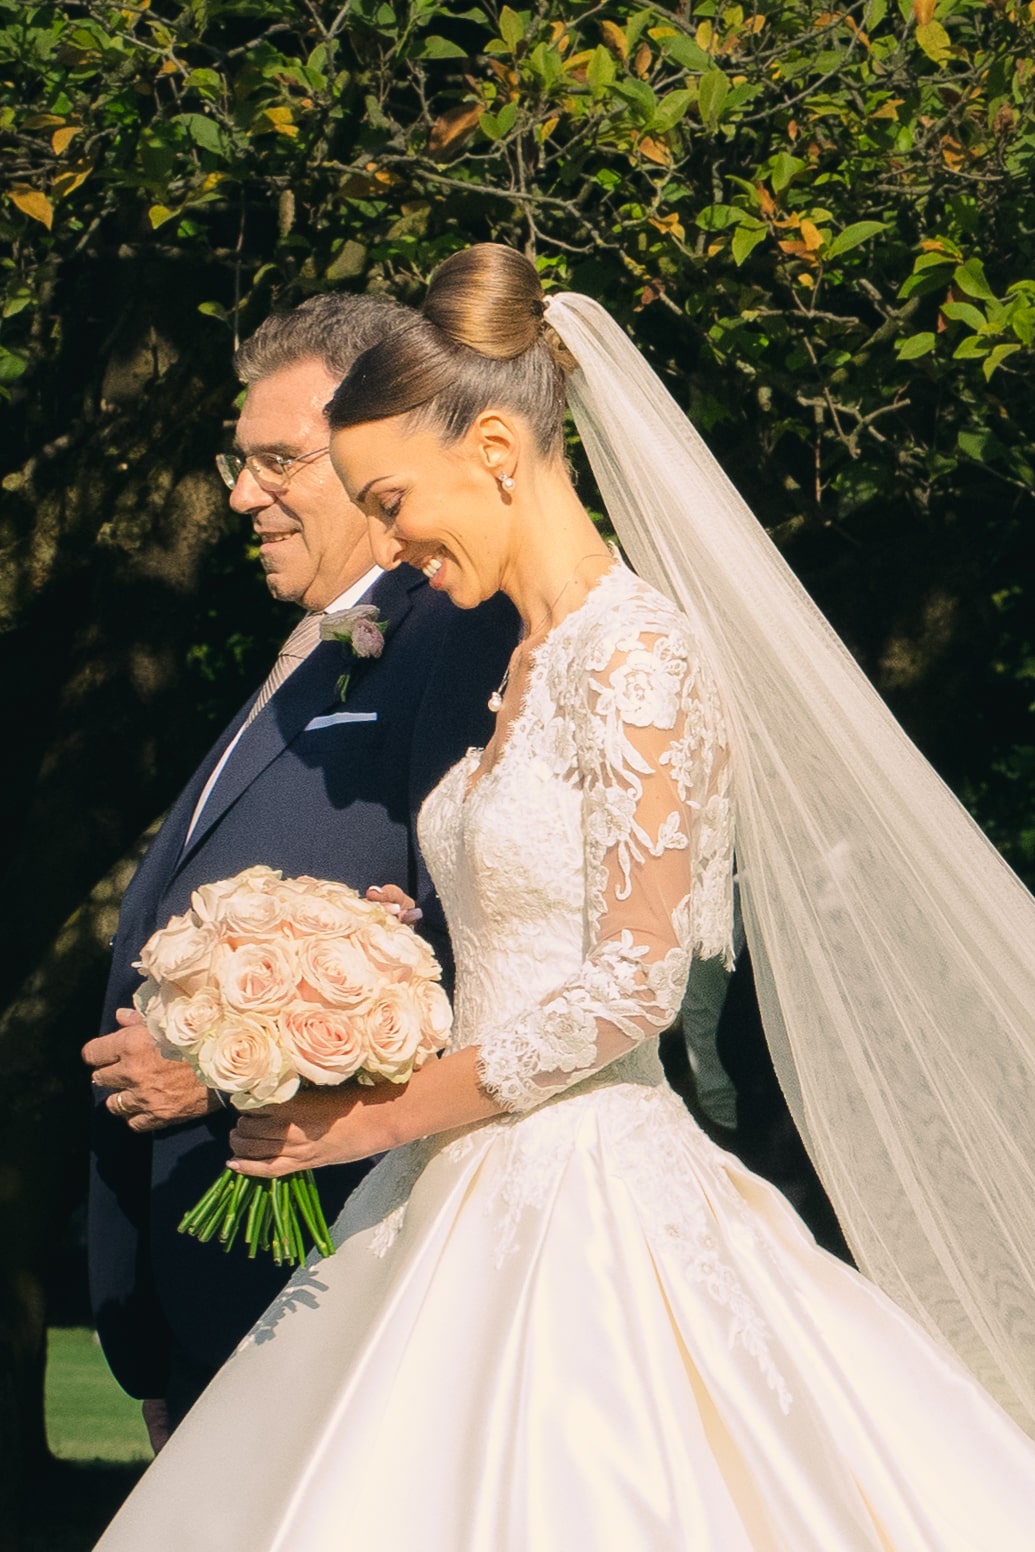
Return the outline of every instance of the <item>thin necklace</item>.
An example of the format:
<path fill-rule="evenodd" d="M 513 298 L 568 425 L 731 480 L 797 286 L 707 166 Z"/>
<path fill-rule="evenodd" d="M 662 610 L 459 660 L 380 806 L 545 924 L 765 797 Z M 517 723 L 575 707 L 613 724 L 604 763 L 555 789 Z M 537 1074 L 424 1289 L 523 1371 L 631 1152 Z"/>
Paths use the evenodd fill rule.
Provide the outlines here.
<path fill-rule="evenodd" d="M 540 621 L 534 630 L 530 630 L 523 638 L 508 664 L 503 677 L 497 689 L 492 692 L 487 703 L 488 708 L 495 716 L 502 708 L 504 694 L 510 679 L 511 668 L 518 651 L 537 633 L 548 620 L 564 592 L 575 579 L 580 566 L 586 561 L 598 557 L 598 552 L 593 552 L 581 558 Z"/>

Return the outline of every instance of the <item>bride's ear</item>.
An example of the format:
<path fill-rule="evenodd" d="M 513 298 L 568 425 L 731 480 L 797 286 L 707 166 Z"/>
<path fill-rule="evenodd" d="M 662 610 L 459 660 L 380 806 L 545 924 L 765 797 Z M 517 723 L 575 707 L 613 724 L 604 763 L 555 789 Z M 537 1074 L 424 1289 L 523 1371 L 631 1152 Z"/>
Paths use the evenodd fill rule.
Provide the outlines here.
<path fill-rule="evenodd" d="M 503 413 L 495 410 L 486 410 L 477 416 L 470 429 L 471 449 L 481 468 L 494 479 L 505 494 L 513 490 L 516 480 L 516 472 L 521 459 L 522 439 L 519 427 Z"/>

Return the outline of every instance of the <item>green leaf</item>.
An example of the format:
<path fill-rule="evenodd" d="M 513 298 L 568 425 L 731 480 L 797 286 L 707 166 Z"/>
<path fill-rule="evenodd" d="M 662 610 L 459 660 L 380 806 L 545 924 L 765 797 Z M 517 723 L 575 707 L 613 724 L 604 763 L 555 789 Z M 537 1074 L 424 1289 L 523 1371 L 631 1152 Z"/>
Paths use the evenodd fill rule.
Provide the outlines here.
<path fill-rule="evenodd" d="M 704 72 L 711 69 L 714 62 L 711 56 L 689 37 L 681 33 L 660 38 L 660 45 L 664 53 L 676 63 L 691 71 Z"/>
<path fill-rule="evenodd" d="M 512 53 L 517 51 L 520 43 L 524 40 L 529 19 L 528 13 L 518 13 L 510 7 L 505 5 L 501 10 L 498 24 L 501 37 Z"/>
<path fill-rule="evenodd" d="M 806 162 L 785 152 L 781 152 L 773 159 L 770 172 L 770 181 L 775 192 L 782 192 L 791 182 L 794 177 L 807 166 Z"/>
<path fill-rule="evenodd" d="M 717 231 L 724 230 L 735 224 L 753 220 L 737 207 L 724 204 L 714 204 L 703 208 L 697 215 L 695 224 L 703 231 Z"/>
<path fill-rule="evenodd" d="M 427 36 L 419 53 L 419 58 L 430 59 L 459 58 L 468 58 L 466 49 L 448 39 L 435 34 Z"/>
<path fill-rule="evenodd" d="M 959 344 L 953 353 L 953 359 L 983 359 L 989 352 L 990 346 L 974 335 L 969 335 Z"/>
<path fill-rule="evenodd" d="M 203 315 L 213 317 L 223 322 L 229 322 L 229 316 L 226 309 L 220 304 L 214 301 L 205 301 L 197 305 L 197 311 Z"/>
<path fill-rule="evenodd" d="M 182 113 L 175 116 L 176 120 L 183 124 L 194 143 L 205 150 L 221 155 L 225 152 L 224 137 L 219 125 L 215 121 L 204 114 L 192 113 Z"/>
<path fill-rule="evenodd" d="M 2 315 L 4 319 L 15 316 L 31 304 L 34 298 L 31 288 L 23 283 L 14 287 L 6 297 L 4 301 Z"/>
<path fill-rule="evenodd" d="M 615 61 L 609 51 L 602 45 L 597 45 L 587 67 L 587 82 L 593 92 L 598 93 L 614 82 L 616 73 Z"/>
<path fill-rule="evenodd" d="M 988 282 L 980 259 L 972 258 L 956 268 L 953 274 L 953 281 L 965 294 L 979 299 L 993 301 L 997 299 Z"/>
<path fill-rule="evenodd" d="M 896 352 L 899 360 L 912 360 L 923 356 L 929 353 L 934 349 L 936 338 L 934 332 L 922 332 L 899 341 L 896 346 Z"/>
<path fill-rule="evenodd" d="M 616 93 L 629 104 L 638 118 L 645 124 L 651 122 L 657 110 L 657 100 L 651 88 L 644 83 L 631 79 L 617 82 L 615 86 Z M 611 56 L 607 54 L 609 61 Z"/>
<path fill-rule="evenodd" d="M 754 249 L 767 235 L 767 227 L 762 223 L 755 223 L 749 217 L 738 226 L 732 237 L 731 250 L 735 263 L 740 266 Z"/>
<path fill-rule="evenodd" d="M 983 374 L 988 381 L 998 367 L 1011 355 L 1022 348 L 1019 344 L 1010 343 L 997 345 L 984 362 L 982 368 Z"/>
<path fill-rule="evenodd" d="M 916 27 L 916 39 L 923 52 L 936 63 L 943 63 L 951 57 L 951 41 L 949 35 L 940 22 L 933 20 Z"/>
<path fill-rule="evenodd" d="M 709 127 L 714 126 L 717 122 L 730 89 L 730 81 L 723 71 L 714 67 L 701 77 L 698 87 L 698 105 L 702 120 Z"/>
<path fill-rule="evenodd" d="M 17 380 L 25 371 L 28 365 L 27 357 L 19 353 L 13 352 L 0 347 L 0 384 L 6 384 Z"/>
<path fill-rule="evenodd" d="M 864 220 L 850 224 L 823 249 L 823 257 L 827 259 L 836 257 L 861 244 L 886 229 L 886 223 L 872 220 Z"/>
<path fill-rule="evenodd" d="M 148 215 L 152 229 L 156 230 L 166 222 L 174 217 L 177 212 L 162 204 L 158 203 L 153 205 L 149 208 Z"/>
<path fill-rule="evenodd" d="M 683 118 L 694 100 L 694 94 L 686 89 L 671 91 L 660 102 L 658 108 L 649 125 L 650 130 L 655 133 L 667 133 Z"/>
<path fill-rule="evenodd" d="M 987 428 L 977 432 L 961 431 L 957 438 L 959 450 L 967 457 L 979 463 L 992 461 L 1001 449 L 1001 445 Z"/>
<path fill-rule="evenodd" d="M 1035 332 L 1035 309 L 1025 307 L 1015 307 L 1011 314 L 1010 325 L 1017 339 L 1025 346 L 1031 346 Z"/>
<path fill-rule="evenodd" d="M 966 323 L 971 329 L 980 330 L 986 326 L 986 316 L 977 308 L 969 303 L 951 301 L 945 303 L 941 309 L 944 315 L 952 320 Z"/>

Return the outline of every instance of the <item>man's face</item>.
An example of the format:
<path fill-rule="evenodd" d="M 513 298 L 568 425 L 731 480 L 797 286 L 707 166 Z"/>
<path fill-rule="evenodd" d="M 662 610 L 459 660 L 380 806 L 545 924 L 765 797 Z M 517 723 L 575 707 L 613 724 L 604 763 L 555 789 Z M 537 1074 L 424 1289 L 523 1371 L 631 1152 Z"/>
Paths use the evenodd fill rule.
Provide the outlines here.
<path fill-rule="evenodd" d="M 348 499 L 327 455 L 291 469 L 287 490 L 275 495 L 263 489 L 246 467 L 229 495 L 232 509 L 250 515 L 261 544 L 261 561 L 271 595 L 280 600 L 298 603 L 310 609 L 323 609 L 373 565 L 365 517 Z M 249 385 L 237 428 L 235 446 L 243 458 L 260 452 L 293 459 L 326 448 L 330 437 L 323 410 L 338 384 L 320 360 L 311 358 Z"/>

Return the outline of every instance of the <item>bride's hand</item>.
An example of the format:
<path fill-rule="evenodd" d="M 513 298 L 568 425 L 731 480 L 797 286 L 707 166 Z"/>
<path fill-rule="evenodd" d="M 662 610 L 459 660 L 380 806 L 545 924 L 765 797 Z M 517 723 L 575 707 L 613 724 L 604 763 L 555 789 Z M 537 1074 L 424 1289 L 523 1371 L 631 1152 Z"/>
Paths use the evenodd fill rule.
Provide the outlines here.
<path fill-rule="evenodd" d="M 303 1170 L 356 1161 L 395 1145 L 384 1107 L 400 1091 L 393 1083 L 364 1087 L 352 1083 L 338 1087 L 305 1089 L 285 1103 L 241 1114 L 229 1138 L 235 1157 L 227 1166 L 244 1174 L 272 1178 Z"/>
<path fill-rule="evenodd" d="M 412 925 L 421 920 L 423 913 L 414 900 L 396 885 L 389 884 L 384 886 L 373 886 L 366 891 L 366 898 L 383 905 L 403 922 Z"/>

